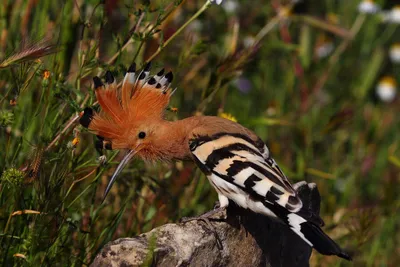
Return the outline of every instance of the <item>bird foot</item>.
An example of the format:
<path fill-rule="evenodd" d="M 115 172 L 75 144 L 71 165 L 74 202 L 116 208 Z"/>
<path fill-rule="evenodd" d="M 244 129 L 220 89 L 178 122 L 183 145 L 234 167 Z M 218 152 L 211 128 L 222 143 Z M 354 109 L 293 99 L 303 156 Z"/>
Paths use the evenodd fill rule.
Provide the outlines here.
<path fill-rule="evenodd" d="M 211 221 L 216 220 L 221 220 L 221 218 L 215 218 L 214 215 L 222 211 L 226 211 L 226 207 L 217 207 L 219 208 L 214 209 L 196 217 L 184 217 L 180 219 L 180 223 L 186 223 L 191 221 L 198 220 L 204 222 L 206 226 L 213 234 L 216 240 L 217 245 L 218 249 L 222 250 L 223 248 L 222 242 L 218 235 L 218 234 L 215 228 L 211 223 Z M 222 219 L 226 219 L 226 216 L 225 218 Z"/>
<path fill-rule="evenodd" d="M 214 208 L 214 209 L 203 214 L 199 216 L 191 217 L 184 217 L 180 219 L 180 222 L 183 223 L 189 222 L 195 220 L 202 220 L 206 219 L 212 221 L 217 221 L 222 219 L 226 219 L 226 214 L 223 215 L 223 217 L 219 216 L 220 217 L 215 217 L 215 215 L 221 212 L 226 210 L 226 207 L 220 207 L 218 203 Z"/>

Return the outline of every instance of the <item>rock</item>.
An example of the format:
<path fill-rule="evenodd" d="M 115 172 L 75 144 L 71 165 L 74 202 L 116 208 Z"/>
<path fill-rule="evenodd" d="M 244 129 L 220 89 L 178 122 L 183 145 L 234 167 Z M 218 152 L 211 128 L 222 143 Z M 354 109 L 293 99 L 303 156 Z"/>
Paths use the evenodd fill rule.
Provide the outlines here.
<path fill-rule="evenodd" d="M 309 266 L 309 260 L 312 249 L 286 226 L 277 220 L 236 207 L 231 203 L 226 211 L 220 211 L 212 216 L 210 221 L 211 227 L 202 220 L 193 220 L 185 223 L 167 224 L 156 228 L 147 233 L 131 238 L 122 238 L 108 243 L 96 257 L 91 266 L 113 266 L 117 267 L 138 266 L 217 266 Z M 312 208 L 314 213 L 318 214 L 320 198 L 316 185 L 304 183 L 295 184 L 296 189 L 308 207 Z M 220 240 L 222 246 L 219 246 L 218 239 Z"/>

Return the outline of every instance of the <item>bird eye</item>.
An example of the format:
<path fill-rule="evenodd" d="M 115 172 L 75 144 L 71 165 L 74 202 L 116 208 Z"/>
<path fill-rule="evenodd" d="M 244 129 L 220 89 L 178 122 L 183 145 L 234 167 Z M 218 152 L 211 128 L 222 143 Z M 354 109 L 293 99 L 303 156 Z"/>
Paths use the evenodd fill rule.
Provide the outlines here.
<path fill-rule="evenodd" d="M 141 132 L 138 134 L 138 138 L 140 139 L 144 139 L 146 137 L 146 133 L 145 132 Z"/>

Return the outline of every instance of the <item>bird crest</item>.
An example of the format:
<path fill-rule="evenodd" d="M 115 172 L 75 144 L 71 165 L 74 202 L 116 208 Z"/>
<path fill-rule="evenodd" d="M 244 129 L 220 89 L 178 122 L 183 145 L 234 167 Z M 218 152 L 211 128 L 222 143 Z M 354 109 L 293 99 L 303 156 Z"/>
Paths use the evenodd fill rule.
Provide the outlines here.
<path fill-rule="evenodd" d="M 105 75 L 105 85 L 98 76 L 93 78 L 96 98 L 101 108 L 100 112 L 96 112 L 91 108 L 85 108 L 80 115 L 80 123 L 97 135 L 103 143 L 104 149 L 113 149 L 126 148 L 132 128 L 147 121 L 157 121 L 163 119 L 164 112 L 169 103 L 170 98 L 175 90 L 171 90 L 170 85 L 173 78 L 172 72 L 164 73 L 164 68 L 152 77 L 150 74 L 151 63 L 148 63 L 141 71 L 137 73 L 135 63 L 130 66 L 125 76 L 121 87 L 118 86 L 114 77 L 110 71 L 107 71 Z"/>

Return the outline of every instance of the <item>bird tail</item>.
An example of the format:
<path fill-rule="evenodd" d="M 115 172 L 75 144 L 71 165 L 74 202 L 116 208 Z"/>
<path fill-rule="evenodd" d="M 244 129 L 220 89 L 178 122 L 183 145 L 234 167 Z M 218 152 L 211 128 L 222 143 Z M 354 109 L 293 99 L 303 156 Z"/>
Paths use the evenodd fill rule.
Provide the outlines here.
<path fill-rule="evenodd" d="M 292 231 L 293 231 L 303 239 L 307 243 L 315 249 L 320 253 L 324 255 L 335 255 L 345 259 L 351 261 L 352 259 L 349 254 L 342 250 L 329 236 L 325 234 L 319 226 L 312 222 L 306 220 L 302 217 L 294 213 L 290 213 L 287 217 L 288 217 L 288 223 Z"/>

